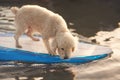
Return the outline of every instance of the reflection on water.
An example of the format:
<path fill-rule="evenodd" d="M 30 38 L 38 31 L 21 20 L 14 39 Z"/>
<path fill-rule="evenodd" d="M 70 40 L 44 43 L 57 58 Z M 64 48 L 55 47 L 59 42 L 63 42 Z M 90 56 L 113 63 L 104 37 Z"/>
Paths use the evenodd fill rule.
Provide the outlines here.
<path fill-rule="evenodd" d="M 33 66 L 25 67 L 4 67 L 0 68 L 0 73 L 1 71 L 0 78 L 1 79 L 5 79 L 7 78 L 13 80 L 11 79 L 18 80 L 73 80 L 74 76 L 72 72 L 66 69 L 69 67 L 61 66 L 60 65 L 57 67 L 58 66 L 54 67 L 51 65 L 45 65 L 43 66 L 37 66 L 31 67 Z"/>

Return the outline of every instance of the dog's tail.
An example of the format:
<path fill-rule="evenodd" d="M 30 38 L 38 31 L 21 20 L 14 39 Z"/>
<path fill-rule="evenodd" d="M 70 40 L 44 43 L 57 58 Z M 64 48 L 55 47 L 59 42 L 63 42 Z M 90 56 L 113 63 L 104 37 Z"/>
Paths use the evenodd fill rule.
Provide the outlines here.
<path fill-rule="evenodd" d="M 12 7 L 11 9 L 12 13 L 14 13 L 16 15 L 19 9 L 18 7 Z"/>

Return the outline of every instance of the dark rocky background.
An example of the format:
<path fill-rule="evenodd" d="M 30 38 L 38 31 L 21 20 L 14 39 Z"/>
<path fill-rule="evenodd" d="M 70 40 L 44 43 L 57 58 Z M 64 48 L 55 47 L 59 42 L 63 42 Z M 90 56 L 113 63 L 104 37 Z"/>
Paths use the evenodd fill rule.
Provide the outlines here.
<path fill-rule="evenodd" d="M 9 7 L 13 6 L 17 6 L 21 7 L 22 5 L 31 4 L 36 4 L 47 8 L 57 13 L 58 13 L 63 16 L 66 21 L 67 21 L 69 28 L 75 28 L 77 31 L 77 33 L 81 34 L 87 37 L 92 36 L 97 32 L 101 30 L 105 30 L 110 31 L 117 27 L 117 24 L 120 20 L 120 5 L 120 0 L 0 0 L 0 6 L 9 6 Z"/>

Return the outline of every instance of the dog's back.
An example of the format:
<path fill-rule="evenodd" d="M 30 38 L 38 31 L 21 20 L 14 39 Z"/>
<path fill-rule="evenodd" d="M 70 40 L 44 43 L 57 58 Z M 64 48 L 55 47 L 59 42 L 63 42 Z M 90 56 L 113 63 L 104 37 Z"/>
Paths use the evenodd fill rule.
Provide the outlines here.
<path fill-rule="evenodd" d="M 15 20 L 16 24 L 19 24 L 16 26 L 21 25 L 21 27 L 24 26 L 25 27 L 30 26 L 34 26 L 34 28 L 39 26 L 39 28 L 43 26 L 44 26 L 44 24 L 48 21 L 46 20 L 51 19 L 49 17 L 54 14 L 50 11 L 44 8 L 34 5 L 31 6 L 27 5 L 28 6 L 24 6 L 18 9 L 19 8 L 13 7 L 11 9 L 12 11 L 15 15 Z M 37 28 L 36 30 L 38 30 Z"/>
<path fill-rule="evenodd" d="M 12 7 L 11 9 L 12 11 L 15 15 L 15 19 L 16 27 L 24 27 L 24 29 L 27 29 L 28 26 L 31 26 L 33 30 L 34 29 L 36 31 L 41 33 L 41 34 L 45 32 L 47 32 L 52 35 L 48 35 L 50 36 L 48 37 L 53 36 L 55 35 L 56 29 L 60 28 L 58 29 L 61 30 L 65 30 L 65 31 L 67 30 L 67 26 L 65 21 L 64 20 L 60 15 L 56 14 L 49 10 L 45 8 L 35 5 L 28 5 L 24 6 L 20 8 Z"/>

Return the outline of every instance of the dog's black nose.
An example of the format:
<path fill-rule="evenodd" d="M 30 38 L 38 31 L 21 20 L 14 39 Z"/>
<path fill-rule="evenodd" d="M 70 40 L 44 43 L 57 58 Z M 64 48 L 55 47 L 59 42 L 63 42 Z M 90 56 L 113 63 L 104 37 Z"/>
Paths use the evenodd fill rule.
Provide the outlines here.
<path fill-rule="evenodd" d="M 64 57 L 64 59 L 68 59 L 68 57 Z"/>

